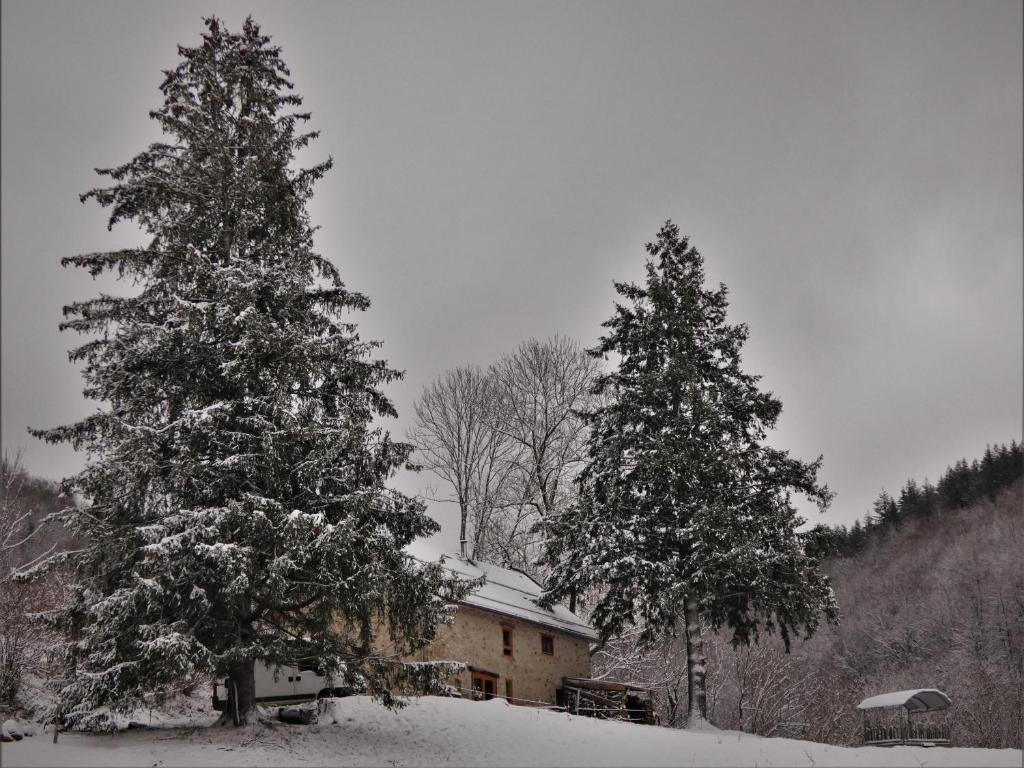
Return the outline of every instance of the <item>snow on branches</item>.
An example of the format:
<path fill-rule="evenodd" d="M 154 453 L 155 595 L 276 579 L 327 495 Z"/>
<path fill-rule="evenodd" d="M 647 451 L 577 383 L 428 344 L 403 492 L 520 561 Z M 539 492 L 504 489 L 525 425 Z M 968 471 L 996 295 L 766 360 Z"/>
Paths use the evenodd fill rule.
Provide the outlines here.
<path fill-rule="evenodd" d="M 579 477 L 579 501 L 563 514 L 543 521 L 547 536 L 546 563 L 552 568 L 547 601 L 597 588 L 601 595 L 593 610 L 593 623 L 605 639 L 638 625 L 647 640 L 682 629 L 688 637 L 692 694 L 704 670 L 699 630 L 703 620 L 715 629 L 728 625 L 736 643 L 748 643 L 762 628 L 779 632 L 788 645 L 791 631 L 814 632 L 821 614 L 833 619 L 838 610 L 830 587 L 802 546 L 795 530 L 801 521 L 791 503 L 791 493 L 803 493 L 824 509 L 832 494 L 815 480 L 822 459 L 807 464 L 763 444 L 781 411 L 781 403 L 739 366 L 748 328 L 726 323 L 727 293 L 724 284 L 712 291 L 704 287 L 703 258 L 669 221 L 648 248 L 646 284 L 615 284 L 622 299 L 592 355 L 618 357 L 618 367 L 598 377 L 595 393 L 608 399 L 589 414 L 588 462 Z"/>
<path fill-rule="evenodd" d="M 76 576 L 75 599 L 53 619 L 65 633 L 69 682 L 62 692 L 74 719 L 105 705 L 128 710 L 148 691 L 166 689 L 184 678 L 227 674 L 240 698 L 236 722 L 251 709 L 253 663 L 291 663 L 299 653 L 314 656 L 329 676 L 345 669 L 380 679 L 368 661 L 379 622 L 410 649 L 429 641 L 445 610 L 439 592 L 459 592 L 438 568 L 420 565 L 402 552 L 406 543 L 437 530 L 420 502 L 387 489 L 384 481 L 408 460 L 411 449 L 373 426 L 375 418 L 396 414 L 380 387 L 402 374 L 371 355 L 378 343 L 362 341 L 348 314 L 367 308 L 368 298 L 347 288 L 333 264 L 313 250 L 313 230 L 306 209 L 315 182 L 331 168 L 331 161 L 296 169 L 295 153 L 317 136 L 298 129 L 310 117 L 293 91 L 280 51 L 250 18 L 237 33 L 210 17 L 200 46 L 179 48 L 180 64 L 164 73 L 163 103 L 151 113 L 166 136 L 119 167 L 99 170 L 111 183 L 82 195 L 109 209 L 109 225 L 131 220 L 151 237 L 146 247 L 70 257 L 65 264 L 131 279 L 135 295 L 104 296 L 66 306 L 63 327 L 93 337 L 70 354 L 84 365 L 85 394 L 104 405 L 96 414 L 74 424 L 34 433 L 88 452 L 90 463 L 65 486 L 83 501 L 67 512 L 67 522 L 87 544 L 68 558 Z M 370 688 L 387 692 L 386 680 Z"/>

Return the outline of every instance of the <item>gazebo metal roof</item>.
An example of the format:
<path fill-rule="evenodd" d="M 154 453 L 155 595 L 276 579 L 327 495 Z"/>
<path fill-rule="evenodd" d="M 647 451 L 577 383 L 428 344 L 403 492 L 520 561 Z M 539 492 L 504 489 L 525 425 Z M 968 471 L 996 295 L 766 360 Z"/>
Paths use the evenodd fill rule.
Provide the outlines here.
<path fill-rule="evenodd" d="M 857 709 L 866 710 L 901 707 L 913 713 L 943 710 L 951 706 L 951 701 L 947 695 L 938 689 L 914 689 L 887 693 L 866 698 L 857 705 Z"/>

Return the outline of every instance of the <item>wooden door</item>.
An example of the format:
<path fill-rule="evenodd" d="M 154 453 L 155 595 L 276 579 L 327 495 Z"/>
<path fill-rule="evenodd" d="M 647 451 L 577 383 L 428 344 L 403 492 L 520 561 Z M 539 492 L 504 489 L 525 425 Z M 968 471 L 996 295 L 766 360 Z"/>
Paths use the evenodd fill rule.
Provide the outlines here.
<path fill-rule="evenodd" d="M 497 694 L 497 677 L 485 673 L 473 672 L 472 677 L 473 700 L 487 700 L 495 698 Z"/>

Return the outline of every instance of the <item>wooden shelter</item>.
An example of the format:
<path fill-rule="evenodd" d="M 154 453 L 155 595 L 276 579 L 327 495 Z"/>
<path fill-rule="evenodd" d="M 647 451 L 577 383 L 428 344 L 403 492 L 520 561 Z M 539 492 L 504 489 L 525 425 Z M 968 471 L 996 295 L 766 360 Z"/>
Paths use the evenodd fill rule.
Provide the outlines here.
<path fill-rule="evenodd" d="M 559 691 L 559 704 L 571 713 L 604 718 L 626 720 L 650 724 L 655 722 L 650 689 L 635 685 L 594 679 L 565 677 L 562 681 L 562 687 Z"/>
<path fill-rule="evenodd" d="M 916 746 L 949 746 L 950 740 L 949 709 L 952 703 L 946 694 L 936 689 L 914 689 L 881 694 L 864 699 L 856 708 L 862 710 L 864 745 L 885 746 L 905 745 Z"/>

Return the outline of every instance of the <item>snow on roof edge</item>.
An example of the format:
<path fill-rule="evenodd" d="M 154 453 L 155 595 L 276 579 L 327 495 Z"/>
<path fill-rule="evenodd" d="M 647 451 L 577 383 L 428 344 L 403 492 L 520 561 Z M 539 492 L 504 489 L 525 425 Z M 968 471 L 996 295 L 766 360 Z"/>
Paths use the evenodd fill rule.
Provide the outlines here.
<path fill-rule="evenodd" d="M 554 630 L 563 632 L 590 641 L 597 641 L 599 637 L 596 631 L 584 624 L 573 624 L 551 623 L 552 620 L 546 621 L 510 612 L 499 607 L 492 607 L 476 601 L 463 600 L 459 601 L 468 607 L 512 618 L 521 621 Z"/>
<path fill-rule="evenodd" d="M 440 554 L 438 563 L 451 573 L 467 578 L 484 578 L 484 586 L 462 600 L 463 604 L 566 633 L 591 641 L 597 641 L 599 636 L 589 623 L 558 603 L 552 609 L 543 609 L 536 603 L 544 587 L 523 570 L 499 566 L 489 562 L 464 558 L 458 554 L 444 552 Z"/>
<path fill-rule="evenodd" d="M 945 709 L 951 705 L 951 701 L 947 695 L 939 689 L 911 689 L 880 694 L 866 698 L 859 703 L 856 708 L 860 710 L 866 710 L 890 707 L 905 707 L 909 710 L 918 711 L 929 711 Z"/>

